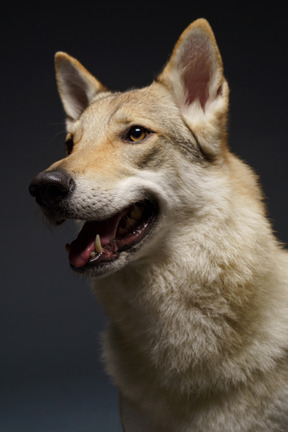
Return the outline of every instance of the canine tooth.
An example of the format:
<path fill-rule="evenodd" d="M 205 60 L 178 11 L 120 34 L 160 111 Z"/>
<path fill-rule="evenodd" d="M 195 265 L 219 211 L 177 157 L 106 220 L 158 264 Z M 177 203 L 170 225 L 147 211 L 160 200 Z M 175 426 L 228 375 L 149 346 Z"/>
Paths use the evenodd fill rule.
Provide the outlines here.
<path fill-rule="evenodd" d="M 135 205 L 134 205 L 130 214 L 131 214 L 131 217 L 137 220 L 141 218 L 142 213 L 139 207 Z"/>
<path fill-rule="evenodd" d="M 99 253 L 103 252 L 103 248 L 102 247 L 100 238 L 99 234 L 97 234 L 95 240 L 95 249 L 96 253 L 101 254 Z"/>
<path fill-rule="evenodd" d="M 71 250 L 70 244 L 67 243 L 65 246 L 65 248 L 68 254 L 69 252 L 70 254 L 70 248 Z"/>
<path fill-rule="evenodd" d="M 90 254 L 90 258 L 95 258 L 96 256 L 96 252 L 95 251 L 91 251 Z"/>

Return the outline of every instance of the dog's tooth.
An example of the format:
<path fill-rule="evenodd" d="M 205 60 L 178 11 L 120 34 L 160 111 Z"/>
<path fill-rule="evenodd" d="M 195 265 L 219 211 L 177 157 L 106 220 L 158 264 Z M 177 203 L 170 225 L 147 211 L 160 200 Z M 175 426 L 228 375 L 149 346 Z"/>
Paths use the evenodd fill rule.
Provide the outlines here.
<path fill-rule="evenodd" d="M 95 251 L 91 251 L 90 254 L 90 258 L 95 258 L 96 256 L 96 252 Z"/>
<path fill-rule="evenodd" d="M 95 249 L 96 253 L 101 254 L 99 253 L 103 252 L 103 247 L 102 249 L 101 240 L 99 234 L 97 234 L 95 240 Z"/>
<path fill-rule="evenodd" d="M 69 246 L 71 245 L 67 243 L 65 246 L 65 248 L 68 254 L 70 253 L 71 246 Z"/>
<path fill-rule="evenodd" d="M 135 205 L 134 204 L 131 212 L 131 214 L 130 212 L 131 217 L 137 220 L 142 216 L 142 213 L 139 207 Z"/>

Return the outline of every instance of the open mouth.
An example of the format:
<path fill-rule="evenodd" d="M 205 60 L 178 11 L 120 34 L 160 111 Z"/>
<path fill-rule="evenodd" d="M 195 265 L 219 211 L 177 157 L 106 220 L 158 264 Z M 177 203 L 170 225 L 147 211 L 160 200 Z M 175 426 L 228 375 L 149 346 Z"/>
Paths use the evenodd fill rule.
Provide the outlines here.
<path fill-rule="evenodd" d="M 145 238 L 151 229 L 157 217 L 157 206 L 149 200 L 144 200 L 131 205 L 122 211 L 105 220 L 97 221 L 87 221 L 78 235 L 77 239 L 70 244 L 66 244 L 66 249 L 69 255 L 69 260 L 72 267 L 79 271 L 83 271 L 88 267 L 101 267 L 108 263 L 117 259 L 122 251 L 132 250 Z"/>

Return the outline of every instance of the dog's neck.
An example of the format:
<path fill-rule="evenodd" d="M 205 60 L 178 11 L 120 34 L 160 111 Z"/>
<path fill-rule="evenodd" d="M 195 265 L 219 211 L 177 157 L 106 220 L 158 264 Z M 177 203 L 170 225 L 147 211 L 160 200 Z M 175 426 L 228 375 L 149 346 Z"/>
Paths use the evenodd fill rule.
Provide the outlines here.
<path fill-rule="evenodd" d="M 216 392 L 226 391 L 227 386 L 237 387 L 247 374 L 259 371 L 264 374 L 271 365 L 271 358 L 279 355 L 278 348 L 285 345 L 285 332 L 279 332 L 279 344 L 275 346 L 275 337 L 270 323 L 283 313 L 285 305 L 281 304 L 281 294 L 271 295 L 271 285 L 275 283 L 281 259 L 278 252 L 277 262 L 273 262 L 275 243 L 268 226 L 266 232 L 254 230 L 255 238 L 243 238 L 243 251 L 237 250 L 227 256 L 225 246 L 225 239 L 230 242 L 234 231 L 237 236 L 238 230 L 231 227 L 219 226 L 217 230 L 207 230 L 205 237 L 205 246 L 198 240 L 203 237 L 203 233 L 199 236 L 199 226 L 196 235 L 192 234 L 183 239 L 181 251 L 156 254 L 140 264 L 135 262 L 116 274 L 95 282 L 95 291 L 110 320 L 110 324 L 104 350 L 108 370 L 120 388 L 131 389 L 131 395 L 140 387 L 143 391 L 167 386 L 172 393 L 191 394 L 192 390 L 199 395 L 208 392 L 212 385 Z M 246 361 L 249 356 L 250 371 L 246 371 Z M 267 238 L 270 238 L 270 252 L 267 247 Z M 246 294 L 239 298 L 239 289 Z M 263 251 L 261 237 L 267 248 Z M 271 350 L 267 350 L 267 344 L 271 346 Z M 256 287 L 262 286 L 261 292 Z"/>
<path fill-rule="evenodd" d="M 131 400 L 144 398 L 148 395 L 155 394 L 155 401 L 161 399 L 173 410 L 179 397 L 179 408 L 195 394 L 197 400 L 212 400 L 212 390 L 217 401 L 224 394 L 240 391 L 243 386 L 253 382 L 253 378 L 260 375 L 264 378 L 271 367 L 278 367 L 284 355 L 288 328 L 287 305 L 283 301 L 286 281 L 282 274 L 287 274 L 287 256 L 279 249 L 261 204 L 260 193 L 246 167 L 241 175 L 247 180 L 247 186 L 234 177 L 225 187 L 218 188 L 216 181 L 211 181 L 211 192 L 198 209 L 190 211 L 183 200 L 181 204 L 185 210 L 185 217 L 180 220 L 172 214 L 167 230 L 144 258 L 131 262 L 119 272 L 95 281 L 94 286 L 99 302 L 103 305 L 110 322 L 104 344 L 104 354 L 107 369 L 116 384 Z M 234 175 L 233 164 L 241 164 L 231 157 L 229 177 Z"/>

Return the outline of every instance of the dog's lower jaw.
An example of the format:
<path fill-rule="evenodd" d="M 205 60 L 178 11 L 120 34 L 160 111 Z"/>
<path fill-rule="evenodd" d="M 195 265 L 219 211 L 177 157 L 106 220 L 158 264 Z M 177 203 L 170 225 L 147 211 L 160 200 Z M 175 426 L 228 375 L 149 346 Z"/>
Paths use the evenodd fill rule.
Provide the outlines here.
<path fill-rule="evenodd" d="M 113 260 L 101 263 L 97 265 L 93 264 L 93 260 L 90 265 L 89 263 L 83 267 L 75 267 L 70 264 L 71 269 L 75 272 L 81 274 L 86 277 L 92 280 L 96 281 L 100 278 L 106 277 L 118 272 L 122 269 L 127 266 L 133 257 L 133 250 L 123 251 L 115 255 Z"/>
<path fill-rule="evenodd" d="M 137 258 L 137 253 L 140 249 L 140 255 L 143 247 L 153 236 L 158 227 L 161 214 L 156 200 L 151 198 L 145 198 L 133 203 L 128 203 L 118 210 L 111 211 L 104 217 L 95 210 L 95 221 L 92 213 L 89 220 L 84 219 L 85 215 L 81 211 L 77 214 L 76 209 L 73 205 L 73 201 L 68 203 L 62 202 L 48 209 L 42 208 L 48 220 L 53 226 L 64 222 L 68 219 L 74 220 L 80 228 L 77 238 L 70 243 L 65 245 L 71 267 L 75 271 L 91 278 L 101 277 L 118 271 L 130 262 Z M 78 220 L 74 219 L 75 215 L 78 215 Z"/>
<path fill-rule="evenodd" d="M 141 242 L 136 245 L 131 247 L 127 250 L 125 250 L 116 253 L 111 261 L 104 262 L 94 265 L 97 260 L 97 256 L 91 260 L 91 264 L 88 264 L 83 267 L 78 268 L 74 267 L 70 264 L 71 268 L 74 272 L 79 273 L 95 282 L 96 285 L 98 280 L 113 275 L 119 271 L 119 278 L 121 279 L 120 273 L 121 274 L 123 270 L 129 272 L 132 267 L 137 268 L 143 264 L 141 263 L 147 261 L 149 254 L 149 238 L 144 238 Z"/>

